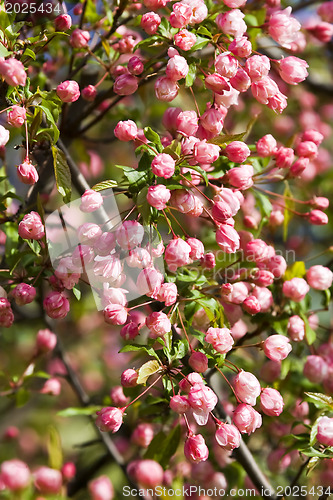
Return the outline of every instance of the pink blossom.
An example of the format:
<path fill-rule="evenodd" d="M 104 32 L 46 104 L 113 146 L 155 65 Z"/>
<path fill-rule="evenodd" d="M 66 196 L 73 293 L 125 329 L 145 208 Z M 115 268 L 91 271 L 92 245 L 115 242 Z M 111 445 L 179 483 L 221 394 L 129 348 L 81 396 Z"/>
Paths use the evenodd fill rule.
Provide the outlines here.
<path fill-rule="evenodd" d="M 240 8 L 246 5 L 247 0 L 223 0 L 223 3 L 230 8 L 234 9 L 235 8 Z"/>
<path fill-rule="evenodd" d="M 191 462 L 196 463 L 206 461 L 209 455 L 209 451 L 207 447 L 204 439 L 201 434 L 196 435 L 192 435 L 188 437 L 185 443 L 184 450 L 185 457 Z"/>
<path fill-rule="evenodd" d="M 137 324 L 132 321 L 130 321 L 124 325 L 121 329 L 120 332 L 120 336 L 125 340 L 132 340 L 136 338 L 139 334 L 139 328 Z"/>
<path fill-rule="evenodd" d="M 299 302 L 303 300 L 308 292 L 309 292 L 310 288 L 306 281 L 302 278 L 295 277 L 290 280 L 283 282 L 282 292 L 286 297 L 296 302 Z"/>
<path fill-rule="evenodd" d="M 129 141 L 133 140 L 137 137 L 138 131 L 137 126 L 135 122 L 131 120 L 126 120 L 128 121 L 119 121 L 116 126 L 114 130 L 114 134 L 119 140 L 124 141 Z"/>
<path fill-rule="evenodd" d="M 10 134 L 8 130 L 6 129 L 1 125 L 0 126 L 0 148 L 2 148 L 6 145 L 9 140 Z"/>
<path fill-rule="evenodd" d="M 193 411 L 193 415 L 198 425 L 206 425 L 208 420 L 209 414 L 215 407 L 217 403 L 218 399 L 214 392 L 208 387 L 200 383 L 195 383 L 190 389 L 189 393 L 188 398 L 189 403 Z"/>
<path fill-rule="evenodd" d="M 196 238 L 188 238 L 186 241 L 189 246 L 190 244 L 191 250 L 190 255 L 189 255 L 191 260 L 199 260 L 204 254 L 204 247 L 201 241 Z"/>
<path fill-rule="evenodd" d="M 137 77 L 134 76 L 129 74 L 123 74 L 119 76 L 118 76 L 115 81 L 113 86 L 113 90 L 116 94 L 121 95 L 131 95 L 135 93 L 138 88 L 138 81 Z"/>
<path fill-rule="evenodd" d="M 318 154 L 318 148 L 316 144 L 314 142 L 310 141 L 303 141 L 298 144 L 298 145 L 296 149 L 297 155 L 301 157 L 309 158 L 310 159 L 314 159 Z"/>
<path fill-rule="evenodd" d="M 251 87 L 252 93 L 256 100 L 262 104 L 268 104 L 270 98 L 271 98 L 279 93 L 279 89 L 277 85 L 274 80 L 272 80 L 269 76 L 265 76 L 260 80 L 252 82 Z"/>
<path fill-rule="evenodd" d="M 271 134 L 268 134 L 259 139 L 256 145 L 256 149 L 259 156 L 262 157 L 266 157 L 271 156 L 276 153 L 277 147 L 277 143 L 275 139 Z"/>
<path fill-rule="evenodd" d="M 205 372 L 208 368 L 208 360 L 207 356 L 203 353 L 202 352 L 194 351 L 189 358 L 189 364 L 192 369 L 197 372 L 201 373 Z"/>
<path fill-rule="evenodd" d="M 47 294 L 43 302 L 43 306 L 47 315 L 53 319 L 62 319 L 66 317 L 68 313 L 70 308 L 68 299 L 61 292 L 53 291 Z"/>
<path fill-rule="evenodd" d="M 41 394 L 45 394 L 53 396 L 58 396 L 61 392 L 61 384 L 60 380 L 54 377 L 47 379 L 40 391 Z"/>
<path fill-rule="evenodd" d="M 234 89 L 235 89 L 239 92 L 244 92 L 248 90 L 248 89 L 251 85 L 251 80 L 247 73 L 243 68 L 239 68 L 234 76 L 230 79 L 230 83 Z"/>
<path fill-rule="evenodd" d="M 154 488 L 159 485 L 162 484 L 164 472 L 160 464 L 153 460 L 137 460 L 135 468 L 135 478 L 138 483 L 142 486 L 146 488 Z"/>
<path fill-rule="evenodd" d="M 11 491 L 17 491 L 21 490 L 25 488 L 29 485 L 31 477 L 29 468 L 25 463 L 20 460 L 15 459 L 4 461 L 1 465 L 1 480 L 4 486 Z"/>
<path fill-rule="evenodd" d="M 322 417 L 321 417 L 318 423 L 318 429 L 317 433 L 316 438 L 319 443 L 324 445 L 327 446 L 333 446 L 333 418 L 330 418 L 326 416 Z"/>
<path fill-rule="evenodd" d="M 174 173 L 175 169 L 175 161 L 169 154 L 163 153 L 159 153 L 161 154 L 156 155 L 152 162 L 151 166 L 153 174 L 157 176 L 162 177 L 166 179 L 171 177 Z"/>
<path fill-rule="evenodd" d="M 328 217 L 325 213 L 320 210 L 315 209 L 306 214 L 305 215 L 310 224 L 317 225 L 326 225 L 328 222 Z"/>
<path fill-rule="evenodd" d="M 61 83 L 57 86 L 56 92 L 61 101 L 69 103 L 74 102 L 78 100 L 80 96 L 80 91 L 79 86 L 77 82 L 72 80 L 68 80 Z"/>
<path fill-rule="evenodd" d="M 264 287 L 260 287 L 256 286 L 252 291 L 252 295 L 256 297 L 257 298 L 261 308 L 261 312 L 266 312 L 270 309 L 273 304 L 273 297 L 272 293 L 268 288 Z"/>
<path fill-rule="evenodd" d="M 179 414 L 183 414 L 187 412 L 190 408 L 190 406 L 187 397 L 178 395 L 176 395 L 171 398 L 170 403 L 170 408 L 174 411 Z"/>
<path fill-rule="evenodd" d="M 189 23 L 192 24 L 198 24 L 202 22 L 207 16 L 208 14 L 208 10 L 203 0 L 182 0 L 182 3 L 186 4 L 190 6 L 192 11 L 191 17 Z"/>
<path fill-rule="evenodd" d="M 222 53 L 216 57 L 214 64 L 216 71 L 221 75 L 226 78 L 232 78 L 236 74 L 238 67 L 238 60 L 234 57 L 232 56 L 228 53 Z"/>
<path fill-rule="evenodd" d="M 152 312 L 146 319 L 146 325 L 153 334 L 158 337 L 163 337 L 167 333 L 171 331 L 171 323 L 168 317 L 165 313 L 161 312 Z"/>
<path fill-rule="evenodd" d="M 266 415 L 271 416 L 278 416 L 282 413 L 283 409 L 284 403 L 283 399 L 281 395 L 276 389 L 270 388 L 266 388 L 262 390 L 260 397 L 260 403 L 261 409 Z"/>
<path fill-rule="evenodd" d="M 66 14 L 62 14 L 62 15 L 57 16 L 54 21 L 56 31 L 66 31 L 70 29 L 72 25 L 72 20 L 70 15 Z"/>
<path fill-rule="evenodd" d="M 171 80 L 166 76 L 161 76 L 156 80 L 155 85 L 155 94 L 158 100 L 169 102 L 176 98 L 178 94 L 179 86 L 175 81 Z"/>
<path fill-rule="evenodd" d="M 327 363 L 321 356 L 313 355 L 308 356 L 304 366 L 303 373 L 305 377 L 313 383 L 322 383 L 326 378 L 329 372 Z"/>
<path fill-rule="evenodd" d="M 133 369 L 127 369 L 122 373 L 121 378 L 121 382 L 122 386 L 126 388 L 130 387 L 134 387 L 137 385 L 138 373 Z"/>
<path fill-rule="evenodd" d="M 224 91 L 230 89 L 230 85 L 224 77 L 218 73 L 214 73 L 207 76 L 206 75 L 205 81 L 205 85 L 207 89 L 211 90 L 217 94 L 223 94 Z"/>
<path fill-rule="evenodd" d="M 154 437 L 154 428 L 152 424 L 148 423 L 142 423 L 138 425 L 137 426 L 134 430 L 131 437 L 131 441 L 137 445 L 143 448 L 147 448 L 153 439 Z"/>
<path fill-rule="evenodd" d="M 313 36 L 323 43 L 329 43 L 333 35 L 333 25 L 330 23 L 324 22 L 320 22 L 316 24 L 314 24 L 314 25 L 307 28 L 307 29 L 311 34 Z"/>
<path fill-rule="evenodd" d="M 234 425 L 230 424 L 222 423 L 218 428 L 215 434 L 215 438 L 217 442 L 220 446 L 226 450 L 231 451 L 240 446 L 241 439 L 241 435 L 238 429 Z"/>
<path fill-rule="evenodd" d="M 230 330 L 227 328 L 214 328 L 210 327 L 207 331 L 205 338 L 205 341 L 211 344 L 216 351 L 222 354 L 225 354 L 231 350 L 234 343 L 234 340 L 230 333 Z"/>
<path fill-rule="evenodd" d="M 220 152 L 220 147 L 216 145 L 207 143 L 206 139 L 195 143 L 194 148 L 193 155 L 195 160 L 200 164 L 210 164 L 214 162 L 218 159 Z"/>
<path fill-rule="evenodd" d="M 113 403 L 117 406 L 122 406 L 126 405 L 129 401 L 129 398 L 125 396 L 122 386 L 114 386 L 111 388 L 110 395 L 111 399 Z"/>
<path fill-rule="evenodd" d="M 158 210 L 162 210 L 166 208 L 168 201 L 170 200 L 171 194 L 170 190 L 166 186 L 159 184 L 160 185 L 150 186 L 148 189 L 147 195 L 146 197 L 149 204 Z"/>
<path fill-rule="evenodd" d="M 299 58 L 292 56 L 284 58 L 279 61 L 279 72 L 282 79 L 289 84 L 296 85 L 301 82 L 305 80 L 308 75 L 308 70 L 307 72 L 308 65 L 305 61 Z"/>
<path fill-rule="evenodd" d="M 10 108 L 10 109 L 7 114 L 7 118 L 8 124 L 16 128 L 17 128 L 21 127 L 24 123 L 26 119 L 26 109 L 21 106 L 15 105 Z"/>
<path fill-rule="evenodd" d="M 203 113 L 200 118 L 200 123 L 203 128 L 209 132 L 215 135 L 219 135 L 222 130 L 224 121 L 225 114 L 221 112 L 221 107 L 220 109 L 210 108 Z"/>
<path fill-rule="evenodd" d="M 329 23 L 333 23 L 333 5 L 332 1 L 328 1 L 321 3 L 317 9 L 318 16 L 319 14 L 323 20 Z"/>
<path fill-rule="evenodd" d="M 97 95 L 97 91 L 96 87 L 92 85 L 88 85 L 88 86 L 82 89 L 81 95 L 83 99 L 89 102 L 93 102 L 95 99 Z"/>
<path fill-rule="evenodd" d="M 187 76 L 189 69 L 187 62 L 185 58 L 179 55 L 174 55 L 176 56 L 171 57 L 168 62 L 166 68 L 166 75 L 170 80 L 175 81 L 181 80 Z"/>
<path fill-rule="evenodd" d="M 238 141 L 233 141 L 226 146 L 224 150 L 224 153 L 230 161 L 237 163 L 243 163 L 251 153 L 248 147 L 244 142 Z"/>
<path fill-rule="evenodd" d="M 165 302 L 165 306 L 170 306 L 176 302 L 178 293 L 176 284 L 174 283 L 163 283 L 161 286 L 157 295 L 157 300 L 161 302 Z"/>
<path fill-rule="evenodd" d="M 242 401 L 252 406 L 256 405 L 256 398 L 260 395 L 261 389 L 260 384 L 256 377 L 252 373 L 241 370 L 236 377 L 234 381 L 234 389 L 237 397 Z"/>
<path fill-rule="evenodd" d="M 333 275 L 332 271 L 328 268 L 324 266 L 320 265 L 311 266 L 307 271 L 306 275 L 306 279 L 308 283 L 313 289 L 320 290 L 325 290 L 331 287 L 333 279 Z"/>
<path fill-rule="evenodd" d="M 253 181 L 252 176 L 254 175 L 254 171 L 252 165 L 248 165 L 246 164 L 239 167 L 235 167 L 229 170 L 226 175 L 227 179 L 231 185 L 239 189 L 244 190 L 249 188 L 253 185 Z"/>
<path fill-rule="evenodd" d="M 4 79 L 8 85 L 15 86 L 25 86 L 27 76 L 23 64 L 15 58 L 7 58 L 9 59 L 0 58 L 0 74 Z"/>
<path fill-rule="evenodd" d="M 242 304 L 243 309 L 249 314 L 252 315 L 259 313 L 261 311 L 261 307 L 260 303 L 257 298 L 253 295 L 248 295 L 250 296 L 246 297 Z"/>
<path fill-rule="evenodd" d="M 87 47 L 88 43 L 90 39 L 90 35 L 88 31 L 82 30 L 78 28 L 74 29 L 70 37 L 69 41 L 72 47 L 74 48 L 81 49 Z"/>
<path fill-rule="evenodd" d="M 192 11 L 191 7 L 183 2 L 178 2 L 174 4 L 173 5 L 173 11 L 170 15 L 169 21 L 172 27 L 180 29 L 180 28 L 184 28 L 190 21 L 192 15 Z"/>
<path fill-rule="evenodd" d="M 298 342 L 303 340 L 305 335 L 305 324 L 303 320 L 297 315 L 294 315 L 289 318 L 287 328 L 287 332 L 292 341 Z"/>
<path fill-rule="evenodd" d="M 96 412 L 97 416 L 95 423 L 98 428 L 103 432 L 110 432 L 114 433 L 118 431 L 121 426 L 123 422 L 123 409 L 118 408 L 114 407 L 106 407 Z"/>
<path fill-rule="evenodd" d="M 196 36 L 195 34 L 190 32 L 186 29 L 182 29 L 182 30 L 175 34 L 174 37 L 174 41 L 175 45 L 181 49 L 181 50 L 188 51 L 193 47 L 196 42 Z"/>
<path fill-rule="evenodd" d="M 157 13 L 153 12 L 150 12 L 143 14 L 140 24 L 142 29 L 149 35 L 152 35 L 156 33 L 161 22 L 161 18 L 160 17 Z"/>
<path fill-rule="evenodd" d="M 176 272 L 178 267 L 184 266 L 189 263 L 190 259 L 191 247 L 190 245 L 180 238 L 175 238 L 169 242 L 165 251 L 165 260 L 167 264 L 170 271 L 172 272 Z"/>
<path fill-rule="evenodd" d="M 196 112 L 192 110 L 181 112 L 177 115 L 176 122 L 176 131 L 181 134 L 185 136 L 193 136 L 197 132 L 198 128 L 198 117 Z"/>
<path fill-rule="evenodd" d="M 243 403 L 238 405 L 233 414 L 233 422 L 241 433 L 246 433 L 249 435 L 262 426 L 262 419 L 261 415 L 248 404 Z"/>
<path fill-rule="evenodd" d="M 188 375 L 187 375 L 186 379 L 182 379 L 179 383 L 179 386 L 180 390 L 186 393 L 189 393 L 191 388 L 196 384 L 202 384 L 204 383 L 202 377 L 198 374 L 200 373 L 193 372 Z"/>
<path fill-rule="evenodd" d="M 43 353 L 51 351 L 54 349 L 57 343 L 57 338 L 56 334 L 55 334 L 48 329 L 42 329 L 38 331 L 36 338 L 36 346 L 37 350 L 39 353 L 43 352 Z"/>
<path fill-rule="evenodd" d="M 286 358 L 291 351 L 292 347 L 288 338 L 282 335 L 274 334 L 276 335 L 270 335 L 263 343 L 263 349 L 266 356 L 270 359 L 274 361 L 281 361 Z"/>
<path fill-rule="evenodd" d="M 238 38 L 243 36 L 247 29 L 247 26 L 243 19 L 245 17 L 244 13 L 238 9 L 234 9 L 222 14 L 222 13 L 218 15 L 215 21 L 217 25 L 225 34 L 233 36 L 234 38 Z"/>
<path fill-rule="evenodd" d="M 143 295 L 148 295 L 146 296 L 154 297 L 158 294 L 162 284 L 164 280 L 163 276 L 160 272 L 153 268 L 146 268 L 141 271 L 138 276 L 136 284 L 139 292 Z"/>
<path fill-rule="evenodd" d="M 268 57 L 264 55 L 263 56 L 259 55 L 254 55 L 247 59 L 245 64 L 245 68 L 250 77 L 252 82 L 257 81 L 262 79 L 262 78 L 267 76 L 270 70 L 270 61 Z"/>
<path fill-rule="evenodd" d="M 88 483 L 88 487 L 90 495 L 92 500 L 112 500 L 114 497 L 114 491 L 112 483 L 110 479 L 106 475 L 102 475 L 95 479 L 94 479 Z"/>
<path fill-rule="evenodd" d="M 130 250 L 136 247 L 141 244 L 144 234 L 144 229 L 142 225 L 136 221 L 127 220 L 123 222 L 116 232 L 116 237 L 118 245 L 124 250 Z"/>
<path fill-rule="evenodd" d="M 12 290 L 11 294 L 13 297 L 17 305 L 22 306 L 31 303 L 34 299 L 36 295 L 36 290 L 34 286 L 24 283 L 20 283 Z"/>
<path fill-rule="evenodd" d="M 269 19 L 268 26 L 268 32 L 271 37 L 278 43 L 283 47 L 290 49 L 293 42 L 296 41 L 298 33 L 301 27 L 300 23 L 295 18 L 291 16 L 292 9 L 289 5 L 286 9 L 282 10 L 278 10 L 273 13 Z"/>
<path fill-rule="evenodd" d="M 34 473 L 34 483 L 36 488 L 43 494 L 55 494 L 60 493 L 62 486 L 63 480 L 61 472 L 58 470 L 52 469 L 46 466 L 42 466 L 37 469 Z"/>
<path fill-rule="evenodd" d="M 234 39 L 229 45 L 229 49 L 235 56 L 242 57 L 248 57 L 251 55 L 252 51 L 252 46 L 250 41 L 247 37 L 243 36 Z"/>
<path fill-rule="evenodd" d="M 307 129 L 309 130 L 304 131 L 302 135 L 302 142 L 310 141 L 314 143 L 318 146 L 321 144 L 324 139 L 324 136 L 317 130 L 311 129 Z"/>
<path fill-rule="evenodd" d="M 63 478 L 64 479 L 68 481 L 74 478 L 76 474 L 76 467 L 74 463 L 75 462 L 65 462 L 61 468 L 61 471 Z"/>
<path fill-rule="evenodd" d="M 107 324 L 108 323 L 114 325 L 120 325 L 124 324 L 127 320 L 128 313 L 126 308 L 123 305 L 119 304 L 110 304 L 105 307 L 104 312 L 104 318 Z"/>
<path fill-rule="evenodd" d="M 99 225 L 98 225 L 94 223 L 85 223 L 80 226 L 79 227 L 77 232 L 79 241 L 82 243 L 87 243 L 94 244 L 96 240 L 100 238 L 102 234 L 102 230 Z"/>
<path fill-rule="evenodd" d="M 240 240 L 239 235 L 235 229 L 231 225 L 227 224 L 221 224 L 218 229 L 216 233 L 216 239 L 217 243 L 222 250 L 227 253 L 235 253 L 239 249 L 240 245 Z"/>
<path fill-rule="evenodd" d="M 103 203 L 103 199 L 102 195 L 98 192 L 90 189 L 85 191 L 81 198 L 80 210 L 83 212 L 88 213 L 95 211 L 99 209 Z"/>

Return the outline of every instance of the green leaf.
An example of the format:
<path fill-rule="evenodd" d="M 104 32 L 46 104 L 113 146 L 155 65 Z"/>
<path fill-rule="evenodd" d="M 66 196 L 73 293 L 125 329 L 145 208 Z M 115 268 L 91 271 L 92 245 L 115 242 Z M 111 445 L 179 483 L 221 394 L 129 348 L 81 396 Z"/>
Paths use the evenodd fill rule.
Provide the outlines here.
<path fill-rule="evenodd" d="M 207 172 L 200 167 L 198 166 L 189 166 L 189 168 L 198 172 L 203 178 L 205 182 L 205 183 L 207 187 L 209 182 L 208 179 Z"/>
<path fill-rule="evenodd" d="M 154 374 L 158 372 L 161 368 L 159 362 L 156 360 L 150 360 L 140 367 L 138 374 L 137 384 L 145 384 L 149 377 Z"/>
<path fill-rule="evenodd" d="M 192 86 L 194 82 L 196 77 L 197 67 L 196 63 L 191 63 L 189 66 L 189 70 L 187 75 L 185 79 L 185 87 L 190 87 Z"/>
<path fill-rule="evenodd" d="M 50 100 L 42 99 L 42 104 L 38 104 L 38 108 L 43 109 L 41 110 L 45 113 L 46 117 L 52 128 L 53 134 L 53 139 L 55 144 L 58 140 L 60 135 L 57 125 L 56 121 L 58 117 L 58 109 L 57 104 L 53 103 L 51 95 L 50 94 L 49 99 Z"/>
<path fill-rule="evenodd" d="M 163 151 L 163 148 L 159 134 L 157 133 L 149 127 L 145 127 L 144 130 L 144 134 L 147 139 L 155 145 L 156 145 L 160 153 L 161 152 Z"/>
<path fill-rule="evenodd" d="M 194 52 L 198 50 L 200 50 L 208 45 L 208 42 L 209 44 L 211 40 L 197 35 L 196 38 L 196 42 L 191 49 L 190 53 L 191 52 Z"/>
<path fill-rule="evenodd" d="M 318 430 L 318 424 L 321 417 L 322 416 L 318 417 L 314 423 L 311 428 L 310 436 L 310 440 L 309 442 L 312 447 L 316 442 L 317 440 L 316 438 Z"/>
<path fill-rule="evenodd" d="M 272 205 L 268 197 L 262 193 L 255 191 L 255 196 L 258 202 L 260 209 L 262 217 L 263 216 L 269 217 L 271 213 L 272 209 Z"/>
<path fill-rule="evenodd" d="M 1 44 L 0 45 L 0 57 L 6 57 L 13 53 L 11 51 L 7 51 L 9 50 Z"/>
<path fill-rule="evenodd" d="M 283 234 L 283 240 L 286 241 L 288 234 L 288 227 L 289 223 L 293 216 L 292 211 L 291 213 L 289 209 L 293 210 L 294 208 L 294 202 L 288 198 L 292 198 L 292 193 L 290 189 L 289 185 L 287 181 L 285 181 L 286 185 L 283 195 L 285 198 L 284 197 L 285 207 L 284 213 Z"/>
<path fill-rule="evenodd" d="M 123 348 L 119 350 L 119 353 L 132 352 L 136 352 L 143 351 L 147 353 L 150 356 L 155 357 L 158 361 L 159 359 L 154 349 L 151 346 L 150 348 L 145 346 L 139 345 L 128 344 L 123 347 Z"/>
<path fill-rule="evenodd" d="M 58 412 L 57 411 L 57 415 L 63 417 L 84 416 L 89 416 L 94 414 L 98 411 L 101 410 L 102 406 L 89 406 L 87 407 L 70 407 L 65 409 Z"/>
<path fill-rule="evenodd" d="M 23 406 L 29 401 L 30 397 L 30 392 L 26 389 L 22 387 L 20 388 L 19 388 L 15 395 L 16 402 L 16 406 L 18 407 L 22 407 Z"/>
<path fill-rule="evenodd" d="M 295 277 L 299 278 L 303 278 L 306 273 L 306 269 L 305 264 L 303 261 L 295 261 L 286 271 L 284 277 L 284 279 L 288 281 Z"/>
<path fill-rule="evenodd" d="M 36 60 L 36 56 L 35 54 L 30 48 L 26 47 L 26 48 L 23 55 L 25 56 L 29 56 L 30 57 L 34 60 Z"/>
<path fill-rule="evenodd" d="M 60 434 L 54 426 L 50 426 L 49 429 L 47 442 L 49 466 L 54 469 L 60 470 L 63 464 L 63 458 L 61 442 Z"/>
<path fill-rule="evenodd" d="M 224 146 L 230 143 L 230 142 L 242 140 L 246 133 L 246 131 L 241 133 L 235 134 L 228 134 L 220 135 L 208 141 L 210 143 L 215 144 L 220 146 Z"/>
<path fill-rule="evenodd" d="M 158 29 L 159 33 L 164 37 L 169 38 L 170 36 L 170 25 L 166 17 L 162 17 L 161 22 Z"/>
<path fill-rule="evenodd" d="M 151 459 L 157 461 L 163 468 L 167 468 L 169 466 L 171 457 L 175 454 L 179 445 L 181 434 L 181 430 L 180 425 L 176 425 L 168 434 L 162 431 L 157 434 L 151 442 L 144 456 L 145 459 Z"/>
<path fill-rule="evenodd" d="M 52 146 L 52 152 L 54 164 L 54 169 L 56 181 L 57 189 L 62 196 L 65 203 L 69 202 L 71 198 L 71 175 L 69 167 L 64 153 L 56 146 Z"/>
<path fill-rule="evenodd" d="M 312 403 L 319 409 L 325 409 L 330 411 L 333 410 L 333 398 L 330 396 L 320 393 L 305 392 L 306 397 L 307 401 L 311 402 Z"/>
<path fill-rule="evenodd" d="M 96 191 L 100 191 L 112 188 L 117 186 L 118 185 L 117 181 L 113 180 L 105 180 L 107 181 L 103 181 L 93 186 L 92 189 Z"/>
<path fill-rule="evenodd" d="M 78 287 L 78 285 L 77 285 L 72 288 L 72 291 L 77 300 L 80 301 L 81 297 L 81 291 Z"/>
<path fill-rule="evenodd" d="M 308 319 L 306 315 L 302 313 L 300 313 L 300 315 L 303 320 L 305 324 L 305 333 L 306 339 L 309 345 L 311 345 L 315 342 L 316 338 L 316 331 L 312 329 L 309 323 Z"/>
<path fill-rule="evenodd" d="M 208 37 L 212 37 L 212 35 L 208 29 L 204 26 L 199 26 L 199 28 L 197 30 L 197 34 L 200 34 Z"/>
<path fill-rule="evenodd" d="M 311 473 L 318 464 L 320 461 L 319 457 L 312 457 L 308 463 L 307 466 L 307 471 L 306 473 L 307 475 Z"/>

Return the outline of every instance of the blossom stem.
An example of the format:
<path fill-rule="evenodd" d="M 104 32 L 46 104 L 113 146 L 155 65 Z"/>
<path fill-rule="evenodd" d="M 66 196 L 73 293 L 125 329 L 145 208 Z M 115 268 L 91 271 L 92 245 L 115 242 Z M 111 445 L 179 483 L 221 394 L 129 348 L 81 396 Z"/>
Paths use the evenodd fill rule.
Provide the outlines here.
<path fill-rule="evenodd" d="M 162 373 L 155 381 L 140 394 L 133 400 L 127 405 L 124 408 L 123 406 L 123 411 L 124 411 L 131 405 L 135 402 L 145 394 L 155 385 L 156 385 L 163 376 Z"/>
<path fill-rule="evenodd" d="M 162 209 L 162 212 L 164 216 L 170 230 L 174 238 L 177 238 L 177 236 L 173 230 L 170 222 L 166 214 L 164 209 Z"/>
<path fill-rule="evenodd" d="M 231 389 L 238 403 L 242 403 L 241 402 L 237 396 L 234 390 L 234 389 L 229 381 L 223 373 L 218 367 L 216 364 L 215 367 L 219 372 L 227 383 Z"/>
<path fill-rule="evenodd" d="M 179 310 L 179 309 L 177 310 L 178 314 L 182 327 L 183 330 L 186 338 L 189 344 L 189 346 L 192 354 L 194 351 L 194 350 L 191 345 L 188 335 L 185 328 L 184 323 L 182 319 L 181 314 Z"/>

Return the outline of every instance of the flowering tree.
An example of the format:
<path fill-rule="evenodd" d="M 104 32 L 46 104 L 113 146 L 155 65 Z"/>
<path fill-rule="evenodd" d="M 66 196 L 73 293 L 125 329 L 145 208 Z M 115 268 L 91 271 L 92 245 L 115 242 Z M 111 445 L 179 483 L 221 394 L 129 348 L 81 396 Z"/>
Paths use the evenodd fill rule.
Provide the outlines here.
<path fill-rule="evenodd" d="M 0 149 L 2 163 L 0 181 L 1 261 L 0 286 L 2 443 L 0 453 L 0 498 L 20 500 L 41 499 L 181 498 L 202 500 L 227 496 L 328 498 L 333 486 L 333 349 L 329 313 L 332 276 L 330 255 L 329 196 L 333 188 L 330 142 L 333 107 L 327 100 L 332 93 L 329 59 L 333 32 L 333 2 L 302 2 L 213 0 L 145 0 L 141 3 L 85 0 L 76 5 L 52 0 L 5 0 L 0 5 Z"/>

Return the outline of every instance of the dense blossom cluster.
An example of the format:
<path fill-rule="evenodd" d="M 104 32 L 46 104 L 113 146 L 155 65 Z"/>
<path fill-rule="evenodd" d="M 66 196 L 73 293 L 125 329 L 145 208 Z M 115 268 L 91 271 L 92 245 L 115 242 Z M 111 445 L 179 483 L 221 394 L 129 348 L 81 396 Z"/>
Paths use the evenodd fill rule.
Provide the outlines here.
<path fill-rule="evenodd" d="M 186 483 L 192 476 L 205 485 L 228 488 L 226 476 L 215 469 L 230 464 L 244 437 L 268 425 L 274 438 L 298 434 L 302 455 L 332 461 L 333 431 L 332 403 L 333 339 L 314 344 L 319 321 L 316 305 L 320 299 L 328 311 L 333 277 L 330 264 L 312 264 L 281 255 L 279 230 L 286 241 L 291 218 L 300 221 L 307 233 L 329 223 L 330 199 L 308 188 L 298 198 L 294 192 L 329 167 L 329 152 L 321 144 L 331 135 L 332 106 L 326 104 L 322 117 L 314 111 L 316 103 L 299 85 L 311 74 L 311 64 L 298 56 L 312 42 L 325 45 L 333 36 L 333 1 L 325 2 L 302 24 L 289 5 L 283 9 L 278 1 L 268 0 L 259 8 L 245 0 L 227 0 L 207 6 L 204 0 L 143 0 L 143 4 L 122 2 L 112 10 L 95 2 L 78 3 L 70 13 L 65 8 L 39 37 L 27 40 L 1 25 L 0 90 L 7 104 L 0 126 L 0 156 L 6 165 L 4 180 L 30 190 L 20 208 L 13 186 L 1 199 L 1 249 L 5 282 L 0 289 L 0 326 L 8 329 L 35 307 L 43 312 L 31 359 L 23 375 L 11 378 L 6 396 L 15 396 L 34 373 L 36 362 L 62 347 L 50 326 L 75 316 L 72 297 L 81 298 L 80 284 L 90 285 L 108 331 L 124 354 L 139 351 L 150 358 L 138 367 L 122 367 L 121 384 L 113 386 L 108 397 L 92 410 L 96 431 L 118 433 L 134 407 L 138 412 L 130 441 L 134 454 L 123 444 L 128 461 L 126 472 L 131 481 L 144 489 L 172 483 L 179 475 Z M 0 488 L 17 494 L 30 487 L 39 495 L 64 495 L 65 487 L 76 475 L 75 463 L 67 462 L 60 469 L 43 466 L 31 470 L 22 460 L 3 460 L 0 471 Z M 103 172 L 99 156 L 87 149 L 91 162 L 77 166 L 65 146 L 79 136 L 89 143 L 86 133 L 106 117 L 106 129 L 113 129 L 112 144 L 123 148 L 132 164 L 112 166 L 122 172 L 120 180 L 104 180 L 90 189 L 81 174 L 97 179 Z M 303 393 L 296 405 L 288 395 L 286 370 L 301 353 L 306 359 L 296 375 L 329 395 L 307 393 L 320 410 L 311 424 L 309 406 Z M 71 201 L 68 212 L 59 210 L 62 227 L 54 227 L 54 203 L 49 192 L 43 192 L 48 172 L 54 168 L 56 188 L 66 204 L 71 200 L 71 180 L 81 196 L 76 207 Z M 150 86 L 154 101 L 162 102 L 161 123 L 151 127 L 132 110 L 136 99 L 143 99 L 146 85 Z M 273 474 L 298 461 L 293 444 L 279 445 L 268 455 L 267 466 Z M 62 392 L 61 375 L 71 379 L 71 369 L 61 366 L 51 370 L 38 393 L 57 396 Z M 116 492 L 108 476 L 102 475 L 87 483 L 92 500 L 112 500 Z M 107 205 L 117 194 L 126 196 L 122 220 L 114 222 Z M 160 415 L 146 418 L 144 396 L 158 388 L 162 393 L 150 406 L 161 405 Z M 302 104 L 298 129 L 283 113 L 294 100 Z M 23 151 L 13 177 L 9 151 L 20 136 Z M 270 133 L 259 124 L 259 132 L 251 133 L 260 114 L 277 119 Z M 177 451 L 168 440 L 165 430 L 175 439 L 182 439 L 185 460 L 172 460 Z M 48 45 L 61 36 L 58 64 L 54 50 L 44 59 Z M 155 437 L 167 442 L 168 461 L 157 448 Z M 14 24 L 2 6 L 0 23 Z M 68 75 L 59 68 L 71 52 Z M 75 381 L 74 386 L 85 407 L 90 405 Z M 331 464 L 323 481 L 331 485 L 333 470 Z M 90 79 L 83 71 L 86 65 L 98 72 Z M 43 78 L 36 66 L 43 54 Z M 302 423 L 291 428 L 289 416 Z M 290 247 L 302 246 L 290 237 Z M 212 375 L 219 377 L 219 383 L 211 384 Z M 59 235 L 66 232 L 66 246 Z M 119 114 L 112 114 L 120 101 Z"/>

